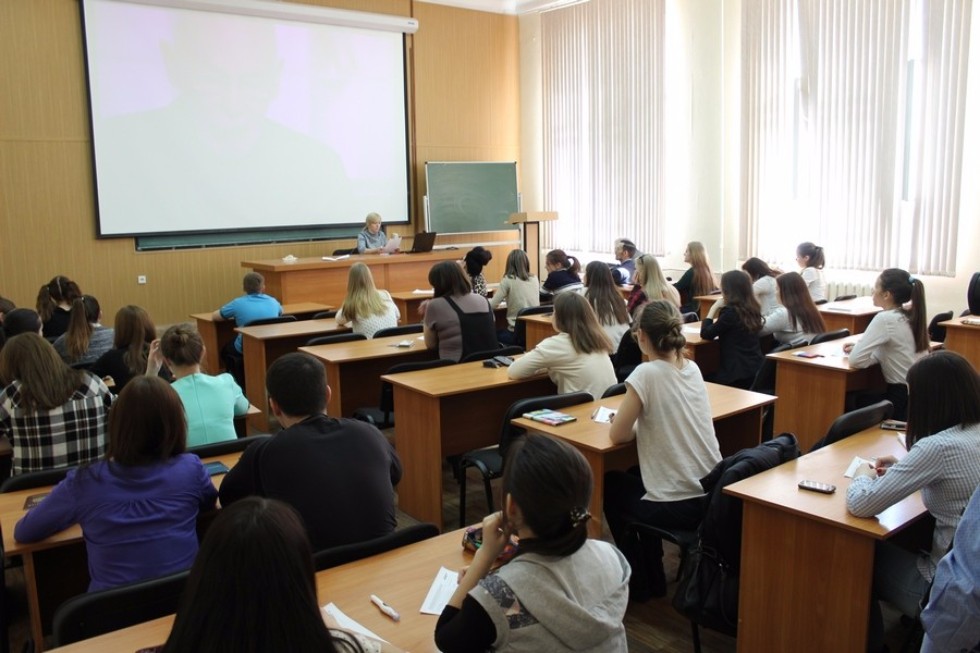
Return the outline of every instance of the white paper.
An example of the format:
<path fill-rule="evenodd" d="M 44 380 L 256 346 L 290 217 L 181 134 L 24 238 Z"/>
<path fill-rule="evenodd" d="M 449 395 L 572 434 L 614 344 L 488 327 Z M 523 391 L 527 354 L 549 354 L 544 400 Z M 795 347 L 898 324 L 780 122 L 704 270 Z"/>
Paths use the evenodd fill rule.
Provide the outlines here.
<path fill-rule="evenodd" d="M 392 236 L 392 238 L 388 240 L 386 244 L 382 249 L 382 253 L 390 254 L 394 252 L 399 249 L 401 241 L 401 237 L 396 234 Z"/>
<path fill-rule="evenodd" d="M 458 584 L 458 573 L 442 566 L 437 573 L 420 609 L 421 614 L 441 615 L 443 610 L 454 592 Z"/>
<path fill-rule="evenodd" d="M 343 260 L 348 258 L 351 256 L 346 254 L 345 255 L 335 256 L 337 257 L 325 256 L 321 257 L 322 260 L 330 262 Z"/>
<path fill-rule="evenodd" d="M 700 333 L 700 326 L 684 325 L 681 330 L 685 333 L 689 333 L 698 334 Z"/>
<path fill-rule="evenodd" d="M 434 294 L 434 290 L 432 289 L 414 289 L 412 292 L 417 295 L 432 295 Z"/>
<path fill-rule="evenodd" d="M 857 469 L 862 465 L 873 466 L 874 461 L 861 458 L 862 457 L 855 456 L 844 473 L 845 478 L 854 478 Z"/>
<path fill-rule="evenodd" d="M 332 602 L 323 606 L 323 610 L 336 621 L 340 628 L 383 642 L 387 641 L 348 616 L 338 607 Z"/>
<path fill-rule="evenodd" d="M 593 421 L 600 423 L 611 423 L 612 417 L 617 411 L 608 407 L 600 406 L 595 412 L 592 417 Z"/>

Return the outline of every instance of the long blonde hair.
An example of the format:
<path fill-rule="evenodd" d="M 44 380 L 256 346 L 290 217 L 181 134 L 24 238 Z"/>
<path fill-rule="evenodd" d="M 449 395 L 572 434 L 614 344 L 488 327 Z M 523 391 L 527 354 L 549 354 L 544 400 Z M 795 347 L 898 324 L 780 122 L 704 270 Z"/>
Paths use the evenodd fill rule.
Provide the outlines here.
<path fill-rule="evenodd" d="M 649 254 L 643 254 L 636 260 L 636 281 L 643 289 L 648 301 L 665 300 L 669 301 L 677 307 L 680 303 L 680 296 L 674 287 L 668 283 L 656 258 Z"/>
<path fill-rule="evenodd" d="M 691 297 L 710 294 L 715 288 L 715 284 L 714 279 L 706 252 L 702 243 L 698 241 L 691 241 L 688 245 L 687 249 L 693 271 L 693 280 L 691 290 Z"/>
<path fill-rule="evenodd" d="M 359 318 L 365 318 L 377 315 L 384 315 L 387 311 L 387 307 L 380 292 L 376 288 L 370 268 L 362 262 L 357 262 L 352 265 L 349 272 L 348 283 L 346 295 L 340 309 L 345 319 L 353 321 Z"/>
<path fill-rule="evenodd" d="M 577 293 L 567 292 L 558 295 L 554 302 L 554 324 L 556 331 L 569 334 L 575 352 L 587 354 L 595 352 L 611 353 L 614 349 L 610 340 L 601 326 L 594 310 L 585 297 Z"/>

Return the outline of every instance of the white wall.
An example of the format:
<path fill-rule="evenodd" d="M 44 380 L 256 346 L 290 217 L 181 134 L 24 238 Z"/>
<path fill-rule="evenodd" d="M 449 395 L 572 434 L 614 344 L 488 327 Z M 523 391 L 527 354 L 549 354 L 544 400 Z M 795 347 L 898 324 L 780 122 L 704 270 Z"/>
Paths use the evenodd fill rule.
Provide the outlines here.
<path fill-rule="evenodd" d="M 665 268 L 684 268 L 682 255 L 687 241 L 698 240 L 704 242 L 716 272 L 737 267 L 737 233 L 739 216 L 740 108 L 740 41 L 742 0 L 667 0 L 667 59 L 666 88 L 668 131 L 667 223 Z M 945 310 L 959 312 L 966 307 L 966 287 L 973 272 L 980 271 L 980 198 L 975 180 L 980 179 L 980 11 L 972 21 L 963 172 L 956 277 L 924 277 L 929 315 Z M 543 174 L 541 132 L 541 82 L 540 15 L 529 14 L 520 16 L 521 78 L 521 186 L 526 210 L 543 209 Z M 873 281 L 875 273 L 856 273 L 857 280 Z"/>

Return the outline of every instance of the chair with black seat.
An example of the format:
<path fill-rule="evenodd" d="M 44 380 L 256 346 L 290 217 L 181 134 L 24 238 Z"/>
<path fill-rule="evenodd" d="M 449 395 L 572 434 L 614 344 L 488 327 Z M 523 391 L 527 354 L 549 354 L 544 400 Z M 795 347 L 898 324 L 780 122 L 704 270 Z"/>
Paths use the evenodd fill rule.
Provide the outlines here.
<path fill-rule="evenodd" d="M 6 479 L 0 486 L 0 493 L 5 493 L 28 489 L 51 486 L 60 483 L 75 466 L 66 466 L 45 470 L 20 474 Z"/>
<path fill-rule="evenodd" d="M 55 647 L 62 646 L 175 613 L 189 575 L 189 569 L 174 574 L 77 596 L 63 603 L 55 612 L 52 627 Z"/>
<path fill-rule="evenodd" d="M 570 393 L 521 399 L 511 405 L 504 414 L 499 445 L 467 452 L 461 456 L 458 466 L 458 479 L 460 488 L 459 515 L 461 527 L 465 525 L 466 503 L 466 468 L 473 467 L 479 470 L 483 478 L 488 514 L 494 511 L 491 481 L 502 476 L 504 461 L 511 443 L 525 434 L 525 430 L 511 424 L 511 420 L 515 419 L 528 412 L 541 409 L 551 409 L 556 410 L 592 401 L 592 395 L 587 392 Z"/>
<path fill-rule="evenodd" d="M 684 323 L 692 323 L 699 322 L 701 319 L 697 312 L 686 312 L 682 314 L 682 319 Z"/>
<path fill-rule="evenodd" d="M 520 317 L 537 314 L 546 314 L 553 313 L 555 307 L 551 304 L 537 306 L 527 307 L 520 310 L 515 318 L 514 339 L 514 344 L 526 350 L 526 323 Z"/>
<path fill-rule="evenodd" d="M 643 360 L 643 355 L 635 338 L 632 329 L 624 333 L 612 357 L 613 365 L 618 382 L 623 382 Z"/>
<path fill-rule="evenodd" d="M 348 333 L 342 333 L 316 337 L 312 338 L 306 342 L 306 346 L 324 345 L 342 343 L 368 339 L 364 334 Z"/>
<path fill-rule="evenodd" d="M 422 323 L 414 323 L 399 326 L 380 329 L 374 333 L 373 338 L 379 338 L 391 336 L 402 335 L 420 334 L 423 333 L 423 327 Z"/>
<path fill-rule="evenodd" d="M 497 349 L 473 352 L 463 358 L 460 362 L 463 363 L 486 360 L 498 356 L 510 356 L 524 354 L 524 350 L 521 346 L 513 345 L 515 346 L 501 347 Z"/>
<path fill-rule="evenodd" d="M 297 321 L 297 318 L 293 315 L 281 315 L 279 316 L 259 319 L 249 322 L 248 327 L 267 325 L 291 322 Z"/>
<path fill-rule="evenodd" d="M 850 436 L 875 426 L 892 416 L 894 408 L 892 402 L 888 400 L 883 400 L 874 404 L 845 413 L 834 420 L 825 436 L 814 444 L 810 450 L 811 452 L 844 439 Z"/>
<path fill-rule="evenodd" d="M 265 441 L 273 437 L 269 434 L 261 434 L 230 440 L 206 444 L 195 447 L 188 448 L 186 452 L 194 454 L 201 458 L 220 456 L 243 451 L 254 443 Z"/>
<path fill-rule="evenodd" d="M 835 297 L 834 302 L 850 300 L 858 298 L 856 294 L 845 294 L 847 295 L 842 295 Z"/>
<path fill-rule="evenodd" d="M 333 249 L 332 256 L 356 255 L 358 252 L 357 246 L 352 248 L 343 248 Z"/>
<path fill-rule="evenodd" d="M 766 357 L 763 361 L 750 388 L 750 391 L 776 396 L 775 388 L 777 361 Z M 763 409 L 762 442 L 772 439 L 774 419 L 775 404 L 770 404 Z M 769 353 L 777 353 L 797 348 L 807 344 L 806 340 L 801 338 L 797 341 L 787 344 L 780 345 L 772 349 Z"/>
<path fill-rule="evenodd" d="M 337 313 L 336 309 L 331 310 L 323 311 L 314 314 L 311 319 L 326 319 L 335 318 Z"/>
<path fill-rule="evenodd" d="M 953 319 L 953 310 L 939 313 L 933 317 L 928 326 L 928 334 L 931 341 L 943 343 L 946 337 L 946 329 L 938 325 L 942 322 Z"/>
<path fill-rule="evenodd" d="M 626 393 L 626 386 L 625 382 L 621 382 L 612 385 L 606 389 L 603 393 L 601 397 L 602 399 L 613 396 L 622 395 Z"/>
<path fill-rule="evenodd" d="M 364 407 L 356 409 L 352 418 L 372 424 L 379 429 L 386 429 L 395 426 L 394 402 L 393 398 L 394 392 L 392 385 L 386 381 L 382 381 L 379 405 L 375 407 Z M 437 359 L 437 360 L 400 363 L 390 367 L 384 375 L 396 374 L 453 365 L 456 363 L 450 359 Z"/>
<path fill-rule="evenodd" d="M 817 335 L 811 340 L 810 344 L 812 345 L 844 338 L 848 337 L 850 335 L 850 331 L 846 328 L 826 332 Z"/>
<path fill-rule="evenodd" d="M 820 299 L 822 300 L 815 300 L 814 303 L 816 305 L 820 305 L 827 304 L 829 300 L 825 299 Z"/>
<path fill-rule="evenodd" d="M 314 564 L 316 571 L 320 571 L 373 556 L 434 537 L 440 534 L 438 527 L 429 523 L 420 523 L 398 530 L 386 535 L 367 541 L 337 546 L 319 551 L 314 554 Z"/>

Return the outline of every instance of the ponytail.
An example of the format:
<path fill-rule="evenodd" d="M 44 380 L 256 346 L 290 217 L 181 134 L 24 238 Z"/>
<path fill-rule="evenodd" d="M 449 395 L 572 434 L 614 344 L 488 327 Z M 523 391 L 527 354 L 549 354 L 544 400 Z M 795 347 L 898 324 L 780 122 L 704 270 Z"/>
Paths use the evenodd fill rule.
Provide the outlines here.
<path fill-rule="evenodd" d="M 878 279 L 878 284 L 883 292 L 890 293 L 894 302 L 899 306 L 909 323 L 915 343 L 916 352 L 926 351 L 929 347 L 929 341 L 927 329 L 926 304 L 924 286 L 921 280 L 912 277 L 907 271 L 897 268 L 891 268 L 883 271 Z M 912 303 L 909 309 L 903 308 L 906 303 Z"/>
<path fill-rule="evenodd" d="M 82 358 L 87 351 L 94 328 L 92 324 L 98 321 L 101 310 L 99 303 L 95 298 L 89 295 L 82 295 L 73 301 L 69 322 L 65 336 L 66 340 L 66 347 L 70 360 L 75 361 Z"/>

